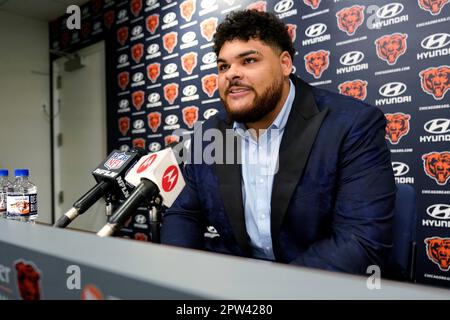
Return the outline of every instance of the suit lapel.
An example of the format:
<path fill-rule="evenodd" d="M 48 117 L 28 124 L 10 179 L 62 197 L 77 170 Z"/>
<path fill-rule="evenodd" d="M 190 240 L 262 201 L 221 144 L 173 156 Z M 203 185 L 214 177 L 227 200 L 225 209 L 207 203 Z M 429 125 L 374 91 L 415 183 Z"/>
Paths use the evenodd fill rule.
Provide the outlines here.
<path fill-rule="evenodd" d="M 241 184 L 241 166 L 237 159 L 241 152 L 241 142 L 239 137 L 237 134 L 233 144 L 234 157 L 233 158 L 232 164 L 223 164 L 215 165 L 216 172 L 219 182 L 220 193 L 222 200 L 236 239 L 240 248 L 245 256 L 250 256 L 251 252 L 245 224 Z M 227 152 L 231 151 L 226 149 L 226 130 L 232 130 L 231 124 L 229 122 L 219 121 L 219 130 L 221 131 L 224 143 L 223 146 L 223 160 L 227 159 Z"/>
<path fill-rule="evenodd" d="M 328 110 L 326 109 L 320 112 L 316 105 L 311 88 L 301 80 L 296 77 L 293 79 L 296 89 L 296 94 L 290 114 L 285 129 L 280 147 L 279 156 L 279 168 L 274 180 L 271 201 L 271 226 L 273 247 L 275 256 L 279 256 L 279 251 L 278 240 L 282 223 L 291 198 L 296 187 L 303 173 L 311 149 L 322 122 L 326 115 Z"/>

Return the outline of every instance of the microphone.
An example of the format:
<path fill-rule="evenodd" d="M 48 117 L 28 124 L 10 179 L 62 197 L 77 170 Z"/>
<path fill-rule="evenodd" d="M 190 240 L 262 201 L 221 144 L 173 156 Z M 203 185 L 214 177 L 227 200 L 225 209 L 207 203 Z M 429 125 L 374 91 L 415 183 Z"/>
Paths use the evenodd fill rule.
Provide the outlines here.
<path fill-rule="evenodd" d="M 96 235 L 103 237 L 111 236 L 122 227 L 125 222 L 143 202 L 146 206 L 151 206 L 156 202 L 162 200 L 163 205 L 170 207 L 184 188 L 185 182 L 174 154 L 170 148 L 165 149 L 148 155 L 141 158 L 130 170 L 124 179 L 131 185 L 136 187 L 131 195 L 125 200 L 112 216 L 110 220 Z"/>
<path fill-rule="evenodd" d="M 125 183 L 125 176 L 128 171 L 145 153 L 144 149 L 134 148 L 132 150 L 123 152 L 118 150 L 113 150 L 103 162 L 92 172 L 97 184 L 75 202 L 71 208 L 52 226 L 60 228 L 65 228 L 77 217 L 86 211 L 103 196 L 111 196 L 112 200 L 124 199 L 128 198 L 132 188 Z"/>

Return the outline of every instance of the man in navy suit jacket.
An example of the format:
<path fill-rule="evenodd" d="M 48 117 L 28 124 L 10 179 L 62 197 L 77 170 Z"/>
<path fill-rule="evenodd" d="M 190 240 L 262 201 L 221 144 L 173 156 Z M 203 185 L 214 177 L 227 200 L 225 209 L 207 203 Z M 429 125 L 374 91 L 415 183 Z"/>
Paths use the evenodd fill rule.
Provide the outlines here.
<path fill-rule="evenodd" d="M 219 93 L 226 111 L 211 118 L 195 130 L 190 147 L 190 158 L 183 168 L 186 186 L 173 205 L 164 215 L 161 233 L 161 243 L 336 271 L 364 274 L 369 265 L 383 266 L 392 245 L 392 223 L 396 189 L 390 161 L 390 154 L 385 141 L 385 118 L 380 110 L 355 99 L 310 86 L 292 74 L 292 60 L 295 52 L 286 27 L 272 14 L 253 11 L 241 11 L 230 14 L 219 26 L 214 39 L 214 49 L 217 55 Z M 195 139 L 209 130 L 216 130 L 224 139 L 214 139 L 215 163 L 208 161 L 198 162 L 198 156 L 211 149 L 207 139 Z M 246 159 L 256 151 L 261 150 L 258 164 L 252 164 Z M 228 148 L 232 131 L 233 148 Z"/>

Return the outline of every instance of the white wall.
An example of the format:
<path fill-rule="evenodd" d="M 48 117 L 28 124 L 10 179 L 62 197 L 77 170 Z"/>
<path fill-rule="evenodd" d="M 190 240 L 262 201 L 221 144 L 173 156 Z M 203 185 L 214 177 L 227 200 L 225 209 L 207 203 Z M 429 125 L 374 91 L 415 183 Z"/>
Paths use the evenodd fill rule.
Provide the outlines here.
<path fill-rule="evenodd" d="M 11 177 L 15 168 L 30 168 L 30 178 L 38 187 L 39 222 L 51 223 L 51 190 L 50 119 L 43 111 L 42 104 L 46 105 L 48 111 L 50 98 L 49 81 L 48 27 L 47 23 L 0 11 L 0 167 L 9 169 Z"/>

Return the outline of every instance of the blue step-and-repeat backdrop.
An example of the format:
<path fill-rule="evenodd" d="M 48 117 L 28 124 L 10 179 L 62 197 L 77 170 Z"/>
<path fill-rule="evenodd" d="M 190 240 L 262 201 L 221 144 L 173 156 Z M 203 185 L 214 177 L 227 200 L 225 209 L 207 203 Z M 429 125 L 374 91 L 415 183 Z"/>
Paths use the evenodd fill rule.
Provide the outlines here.
<path fill-rule="evenodd" d="M 412 184 L 417 191 L 418 211 L 416 234 L 417 251 L 415 279 L 419 282 L 450 287 L 450 92 L 450 0 L 366 0 L 279 0 L 257 1 L 219 0 L 140 0 L 122 1 L 92 0 L 81 7 L 82 22 L 80 30 L 67 30 L 65 16 L 50 23 L 50 45 L 53 50 L 73 51 L 104 39 L 106 46 L 107 81 L 108 149 L 126 149 L 138 145 L 149 151 L 156 151 L 175 141 L 182 141 L 191 133 L 194 122 L 207 120 L 221 108 L 217 90 L 216 56 L 212 51 L 212 39 L 217 25 L 229 12 L 247 8 L 274 12 L 287 24 L 297 52 L 295 59 L 295 72 L 310 84 L 355 97 L 380 108 L 387 118 L 386 139 L 392 153 L 392 163 L 397 183 Z M 149 240 L 146 211 L 134 217 L 125 230 L 131 238 Z M 177 129 L 182 129 L 182 136 L 172 134 Z"/>

